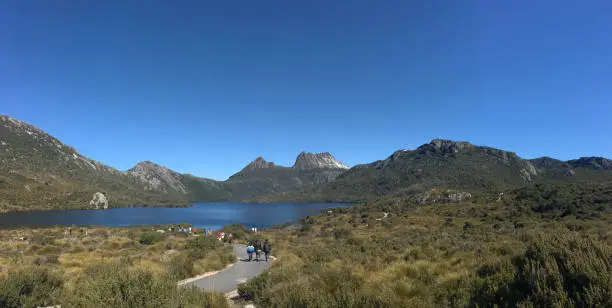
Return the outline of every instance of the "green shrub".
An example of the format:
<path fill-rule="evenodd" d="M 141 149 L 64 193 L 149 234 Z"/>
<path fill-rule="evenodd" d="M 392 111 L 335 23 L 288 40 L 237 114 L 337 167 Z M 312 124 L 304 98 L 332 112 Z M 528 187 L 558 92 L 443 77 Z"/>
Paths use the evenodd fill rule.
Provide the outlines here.
<path fill-rule="evenodd" d="M 267 272 L 264 273 L 257 277 L 251 279 L 245 283 L 240 284 L 238 287 L 238 293 L 241 298 L 248 300 L 253 300 L 256 296 L 261 295 L 265 288 L 267 284 L 268 276 Z"/>
<path fill-rule="evenodd" d="M 196 237 L 193 237 L 188 240 L 185 245 L 185 249 L 187 250 L 191 258 L 195 260 L 201 258 L 205 256 L 210 252 L 216 249 L 223 247 L 223 246 L 215 237 L 209 236 L 200 236 Z"/>
<path fill-rule="evenodd" d="M 35 233 L 31 236 L 30 241 L 31 243 L 39 245 L 52 245 L 55 243 L 55 239 L 51 236 L 41 233 Z"/>
<path fill-rule="evenodd" d="M 140 234 L 140 236 L 139 243 L 147 245 L 151 245 L 164 240 L 164 235 L 161 233 L 154 231 L 145 231 Z"/>
<path fill-rule="evenodd" d="M 179 280 L 193 276 L 194 276 L 194 260 L 190 256 L 185 253 L 179 253 L 172 255 L 167 263 L 167 267 L 166 271 L 171 278 L 175 280 Z"/>
<path fill-rule="evenodd" d="M 229 307 L 222 294 L 215 294 L 203 292 L 196 288 L 178 288 L 172 278 L 166 275 L 157 276 L 146 270 L 131 268 L 118 264 L 95 265 L 87 269 L 85 277 L 77 283 L 76 287 L 65 294 L 63 304 L 68 307 L 112 307 L 123 308 L 152 307 Z"/>
<path fill-rule="evenodd" d="M 48 306 L 56 304 L 62 287 L 62 281 L 60 277 L 52 272 L 48 269 L 43 267 L 35 267 L 14 271 L 10 271 L 7 277 L 0 281 L 0 307 L 4 307 L 8 308 L 15 307 L 25 307 Z"/>
<path fill-rule="evenodd" d="M 507 262 L 480 267 L 474 282 L 474 292 L 471 300 L 473 304 L 482 306 L 495 304 L 506 307 L 530 304 L 542 307 L 612 307 L 612 251 L 609 246 L 595 240 L 582 238 L 572 233 L 562 233 L 543 236 L 528 247 L 525 253 Z"/>
<path fill-rule="evenodd" d="M 189 287 L 183 287 L 179 288 L 179 303 L 174 307 L 189 308 L 202 308 L 200 307 L 214 308 L 218 307 L 220 308 L 229 307 L 228 303 L 223 294 L 218 293 L 204 292 L 196 286 L 191 286 Z"/>
<path fill-rule="evenodd" d="M 36 258 L 34 262 L 35 265 L 54 265 L 59 264 L 59 256 L 57 255 L 41 255 Z"/>

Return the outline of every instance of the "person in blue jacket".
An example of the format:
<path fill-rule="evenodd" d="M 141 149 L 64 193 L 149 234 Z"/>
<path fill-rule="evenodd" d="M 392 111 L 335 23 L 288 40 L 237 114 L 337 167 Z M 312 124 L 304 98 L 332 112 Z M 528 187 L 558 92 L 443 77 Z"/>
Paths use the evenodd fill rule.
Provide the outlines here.
<path fill-rule="evenodd" d="M 255 248 L 253 242 L 249 242 L 247 246 L 247 251 L 249 259 L 247 260 L 250 262 L 252 261 L 253 253 L 255 250 Z"/>

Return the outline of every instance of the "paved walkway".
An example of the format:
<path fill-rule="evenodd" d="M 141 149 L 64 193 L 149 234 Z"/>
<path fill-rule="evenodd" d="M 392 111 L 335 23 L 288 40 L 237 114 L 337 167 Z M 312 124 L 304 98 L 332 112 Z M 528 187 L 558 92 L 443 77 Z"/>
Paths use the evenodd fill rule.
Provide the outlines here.
<path fill-rule="evenodd" d="M 226 293 L 236 290 L 239 284 L 259 275 L 270 265 L 266 261 L 254 262 L 256 261 L 248 262 L 248 256 L 246 252 L 246 245 L 234 244 L 233 247 L 235 252 L 239 259 L 235 265 L 220 271 L 212 275 L 185 283 L 185 285 L 196 285 L 205 290 Z M 263 252 L 262 254 L 262 260 L 264 257 Z"/>

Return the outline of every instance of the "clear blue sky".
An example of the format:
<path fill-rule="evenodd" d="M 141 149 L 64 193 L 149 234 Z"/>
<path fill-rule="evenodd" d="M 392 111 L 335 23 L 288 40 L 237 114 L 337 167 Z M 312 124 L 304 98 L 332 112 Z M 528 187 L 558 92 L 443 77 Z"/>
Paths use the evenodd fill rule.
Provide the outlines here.
<path fill-rule="evenodd" d="M 34 124 L 90 157 L 123 170 L 142 160 L 150 160 L 180 171 L 223 180 L 258 156 L 289 166 L 300 151 L 331 152 L 342 161 L 351 165 L 383 159 L 399 148 L 414 148 L 436 137 L 468 141 L 514 151 L 526 159 L 546 155 L 562 159 L 589 156 L 612 156 L 612 1 L 592 1 L 272 1 L 72 1 L 0 0 L 0 112 Z"/>

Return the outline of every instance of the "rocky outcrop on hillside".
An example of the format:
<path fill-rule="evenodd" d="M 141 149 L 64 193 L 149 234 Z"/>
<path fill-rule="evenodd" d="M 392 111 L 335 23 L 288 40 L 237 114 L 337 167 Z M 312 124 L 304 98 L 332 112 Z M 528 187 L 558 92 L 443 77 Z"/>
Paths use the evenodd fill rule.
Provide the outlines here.
<path fill-rule="evenodd" d="M 257 157 L 257 158 L 246 166 L 243 170 L 252 170 L 257 169 L 272 168 L 276 165 L 272 162 L 268 162 L 262 157 Z"/>
<path fill-rule="evenodd" d="M 468 192 L 450 190 L 442 191 L 435 189 L 419 194 L 413 197 L 413 201 L 418 204 L 424 205 L 427 204 L 435 204 L 454 203 L 462 201 L 468 199 L 472 198 L 472 194 Z"/>
<path fill-rule="evenodd" d="M 99 192 L 96 192 L 93 196 L 92 200 L 90 202 L 90 206 L 91 206 L 96 209 L 108 209 L 108 201 L 106 197 L 103 193 Z"/>

